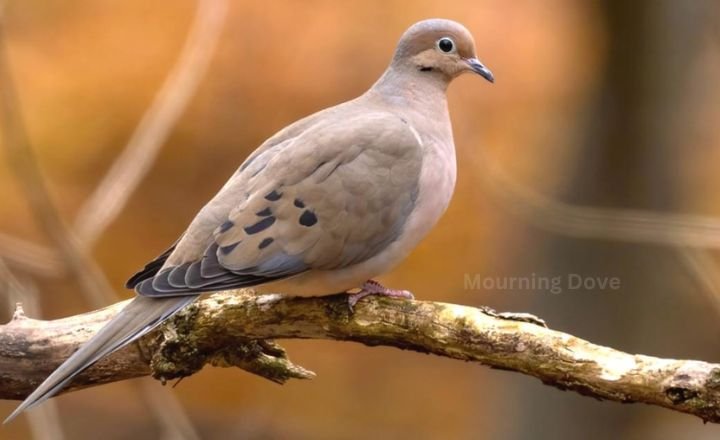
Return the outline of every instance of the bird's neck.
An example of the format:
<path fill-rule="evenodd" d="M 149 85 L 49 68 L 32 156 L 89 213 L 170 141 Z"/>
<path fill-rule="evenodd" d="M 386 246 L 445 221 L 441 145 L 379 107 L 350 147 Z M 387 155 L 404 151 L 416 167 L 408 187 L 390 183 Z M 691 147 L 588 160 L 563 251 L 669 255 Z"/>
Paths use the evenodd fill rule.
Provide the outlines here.
<path fill-rule="evenodd" d="M 386 105 L 400 109 L 418 109 L 428 116 L 437 119 L 447 115 L 447 102 L 446 93 L 449 81 L 443 76 L 436 72 L 425 72 L 417 70 L 414 66 L 391 65 L 380 78 L 368 91 L 366 95 L 369 99 L 382 101 Z"/>

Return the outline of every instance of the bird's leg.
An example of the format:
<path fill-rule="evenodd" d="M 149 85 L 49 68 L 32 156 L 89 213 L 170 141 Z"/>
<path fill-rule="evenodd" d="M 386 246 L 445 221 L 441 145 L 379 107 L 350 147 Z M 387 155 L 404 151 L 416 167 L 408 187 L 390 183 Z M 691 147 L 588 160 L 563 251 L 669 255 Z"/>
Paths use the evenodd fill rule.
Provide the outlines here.
<path fill-rule="evenodd" d="M 399 298 L 414 299 L 413 294 L 409 291 L 405 290 L 391 289 L 384 286 L 378 282 L 373 280 L 369 280 L 364 283 L 359 292 L 350 294 L 348 298 L 348 303 L 351 310 L 352 310 L 359 300 L 367 296 L 376 295 Z"/>

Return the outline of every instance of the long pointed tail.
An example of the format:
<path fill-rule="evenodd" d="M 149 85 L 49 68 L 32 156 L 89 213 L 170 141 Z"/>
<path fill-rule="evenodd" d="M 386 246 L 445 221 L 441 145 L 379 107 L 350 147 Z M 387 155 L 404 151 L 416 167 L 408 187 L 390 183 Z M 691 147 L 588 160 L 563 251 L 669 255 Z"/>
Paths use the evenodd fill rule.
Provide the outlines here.
<path fill-rule="evenodd" d="M 178 311 L 195 300 L 197 295 L 157 299 L 138 296 L 132 301 L 62 364 L 36 389 L 26 398 L 4 422 L 9 422 L 23 411 L 32 407 L 55 395 L 76 376 L 103 357 L 130 343 L 148 332 Z"/>

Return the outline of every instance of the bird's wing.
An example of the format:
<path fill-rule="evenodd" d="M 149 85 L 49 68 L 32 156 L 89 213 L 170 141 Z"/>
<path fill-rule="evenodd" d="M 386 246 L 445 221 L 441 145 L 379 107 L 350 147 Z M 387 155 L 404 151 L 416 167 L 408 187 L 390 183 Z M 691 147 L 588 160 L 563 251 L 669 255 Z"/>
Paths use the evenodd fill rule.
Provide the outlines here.
<path fill-rule="evenodd" d="M 358 263 L 375 256 L 399 236 L 415 204 L 423 155 L 422 143 L 416 131 L 398 116 L 384 111 L 341 118 L 323 118 L 300 133 L 251 156 L 225 187 L 197 216 L 158 275 L 138 283 L 136 290 L 142 295 L 159 297 L 251 286 L 296 275 L 308 270 L 335 270 Z"/>

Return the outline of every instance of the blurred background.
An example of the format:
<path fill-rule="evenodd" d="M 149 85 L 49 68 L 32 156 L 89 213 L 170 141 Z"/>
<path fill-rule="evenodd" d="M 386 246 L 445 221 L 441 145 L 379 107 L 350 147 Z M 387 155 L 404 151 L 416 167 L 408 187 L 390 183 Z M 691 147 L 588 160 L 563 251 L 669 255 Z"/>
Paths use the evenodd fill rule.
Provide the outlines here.
<path fill-rule="evenodd" d="M 21 153 L 3 145 L 0 161 L 0 289 L 5 323 L 15 301 L 22 300 L 29 314 L 49 319 L 84 312 L 133 294 L 121 288 L 127 277 L 173 242 L 194 215 L 252 150 L 277 130 L 302 116 L 361 94 L 382 73 L 402 32 L 417 19 L 443 17 L 461 21 L 475 35 L 478 54 L 498 79 L 494 85 L 468 75 L 451 84 L 449 100 L 458 152 L 459 175 L 455 198 L 440 224 L 404 264 L 381 281 L 414 292 L 417 298 L 538 314 L 553 328 L 631 353 L 719 362 L 720 263 L 713 250 L 720 245 L 720 3 L 710 0 L 583 1 L 579 0 L 331 1 L 123 0 L 89 1 L 26 0 L 4 2 L 2 42 L 32 150 L 57 213 L 29 202 L 44 199 Z M 171 390 L 147 378 L 70 393 L 0 431 L 1 438 L 125 439 L 190 438 L 460 438 L 555 439 L 559 438 L 716 439 L 720 429 L 692 417 L 653 407 L 602 402 L 546 387 L 536 379 L 456 361 L 395 350 L 328 341 L 281 341 L 294 361 L 318 373 L 317 379 L 279 386 L 236 369 L 206 368 Z M 563 277 L 619 277 L 620 289 L 566 289 L 556 294 L 537 288 L 509 289 L 491 280 Z M 470 289 L 465 278 L 477 276 L 492 281 Z M 18 402 L 2 401 L 0 414 L 7 415 Z M 77 239 L 62 238 L 61 218 Z"/>

